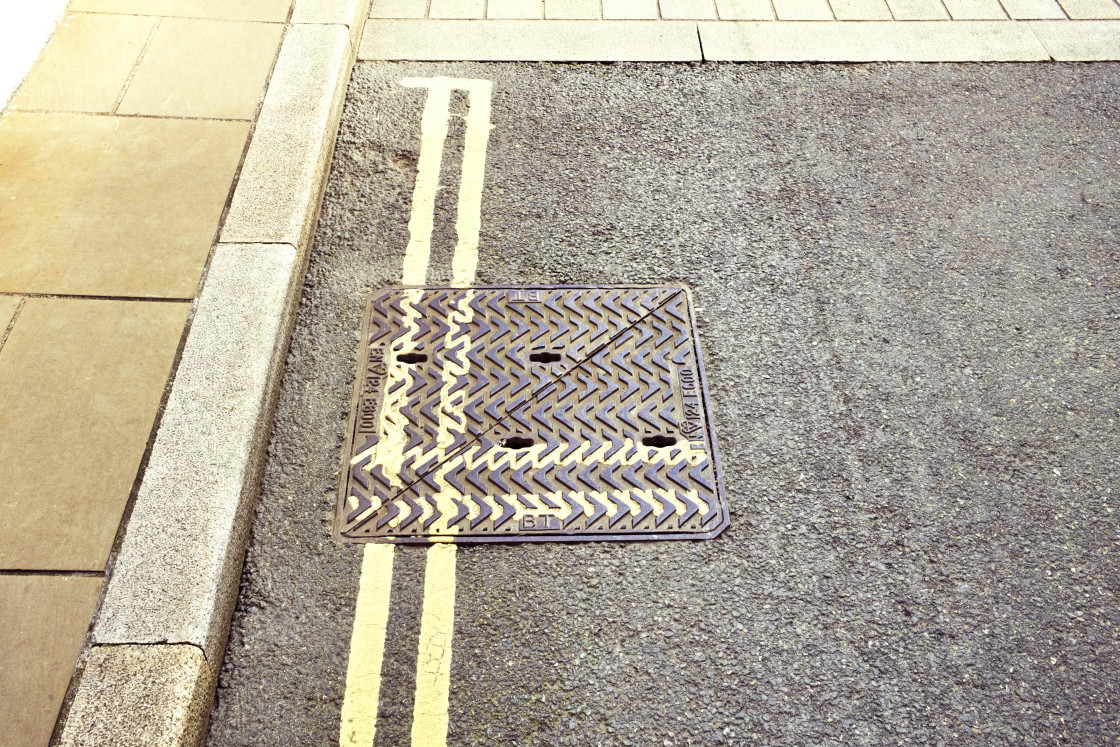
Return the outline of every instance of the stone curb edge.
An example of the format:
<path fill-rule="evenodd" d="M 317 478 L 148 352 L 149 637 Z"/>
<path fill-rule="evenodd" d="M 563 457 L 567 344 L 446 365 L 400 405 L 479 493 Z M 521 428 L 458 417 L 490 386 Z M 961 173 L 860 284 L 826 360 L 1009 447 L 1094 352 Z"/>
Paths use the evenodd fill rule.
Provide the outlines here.
<path fill-rule="evenodd" d="M 146 468 L 92 629 L 91 644 L 55 743 L 59 745 L 200 745 L 204 740 L 237 594 L 284 362 L 347 88 L 371 0 L 296 0 L 219 239 L 216 243 Z"/>

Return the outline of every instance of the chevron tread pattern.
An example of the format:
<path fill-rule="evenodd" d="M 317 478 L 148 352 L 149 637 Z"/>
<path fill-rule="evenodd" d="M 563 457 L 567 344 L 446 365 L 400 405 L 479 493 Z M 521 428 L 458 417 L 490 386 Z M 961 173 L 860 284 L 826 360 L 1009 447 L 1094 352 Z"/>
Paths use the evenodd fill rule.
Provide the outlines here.
<path fill-rule="evenodd" d="M 392 289 L 376 294 L 369 303 L 363 352 L 351 420 L 351 444 L 339 501 L 338 534 L 350 541 L 427 541 L 442 534 L 441 540 L 472 541 L 713 536 L 727 525 L 727 510 L 719 484 L 714 446 L 709 431 L 687 294 L 677 287 Z"/>

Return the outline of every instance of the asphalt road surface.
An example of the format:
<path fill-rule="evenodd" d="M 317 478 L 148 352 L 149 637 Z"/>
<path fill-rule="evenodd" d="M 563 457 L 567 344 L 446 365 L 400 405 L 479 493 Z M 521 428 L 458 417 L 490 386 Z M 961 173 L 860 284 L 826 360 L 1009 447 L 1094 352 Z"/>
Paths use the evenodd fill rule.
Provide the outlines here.
<path fill-rule="evenodd" d="M 447 745 L 1100 745 L 1120 743 L 1120 540 L 1117 523 L 1120 398 L 1120 65 L 581 65 L 377 63 L 355 68 L 290 352 L 239 601 L 210 729 L 209 745 L 336 745 L 362 549 L 332 540 L 331 525 L 361 314 L 371 291 L 400 282 L 426 91 L 399 85 L 403 77 L 443 75 L 493 80 L 493 111 L 482 210 L 478 283 L 678 284 L 693 290 L 731 515 L 730 529 L 710 542 L 460 546 Z M 425 549 L 397 549 L 376 739 L 378 747 L 409 745 Z M 461 123 L 454 118 L 436 211 L 430 282 L 449 281 Z"/>

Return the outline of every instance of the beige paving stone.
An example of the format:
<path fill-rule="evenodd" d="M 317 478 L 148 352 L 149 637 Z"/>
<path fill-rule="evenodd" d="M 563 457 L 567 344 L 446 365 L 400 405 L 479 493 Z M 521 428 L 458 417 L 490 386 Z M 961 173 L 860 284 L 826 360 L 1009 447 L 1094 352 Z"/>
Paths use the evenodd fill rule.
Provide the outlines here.
<path fill-rule="evenodd" d="M 487 17 L 493 19 L 541 19 L 543 15 L 543 5 L 542 0 L 487 0 Z"/>
<path fill-rule="evenodd" d="M 720 18 L 724 20 L 773 20 L 775 16 L 771 0 L 715 0 Z"/>
<path fill-rule="evenodd" d="M 804 20 L 833 20 L 833 15 L 827 0 L 773 0 L 778 19 L 791 21 Z"/>
<path fill-rule="evenodd" d="M 362 60 L 480 60 L 503 61 L 685 61 L 702 59 L 695 22 L 671 21 L 652 23 L 641 21 L 604 21 L 592 24 L 580 21 L 492 21 L 477 22 L 457 21 L 371 21 L 367 25 L 359 55 Z"/>
<path fill-rule="evenodd" d="M 658 0 L 662 19 L 708 19 L 715 20 L 717 16 L 714 0 Z"/>
<path fill-rule="evenodd" d="M 838 20 L 891 20 L 892 16 L 885 0 L 830 0 L 831 7 Z"/>
<path fill-rule="evenodd" d="M 998 0 L 943 0 L 953 20 L 1006 20 L 1008 17 Z"/>
<path fill-rule="evenodd" d="M 1029 25 L 1047 51 L 1057 61 L 1089 61 L 1120 60 L 1120 21 L 1099 20 L 1101 21 L 1045 21 L 1033 22 Z"/>
<path fill-rule="evenodd" d="M 658 0 L 602 0 L 603 18 L 610 20 L 631 20 L 654 19 L 659 18 Z"/>
<path fill-rule="evenodd" d="M 284 22 L 288 19 L 293 0 L 70 0 L 69 8 L 74 11 L 84 11 L 155 16 L 173 16 L 218 19 Z"/>
<path fill-rule="evenodd" d="M 42 747 L 49 742 L 62 701 L 71 678 L 97 601 L 102 578 L 87 576 L 0 575 L 0 701 L 3 705 L 3 715 L 0 719 L 0 743 L 6 747 Z"/>
<path fill-rule="evenodd" d="M 4 237 L 0 244 L 0 292 L 193 298 L 249 131 L 248 123 L 10 112 L 0 120 L 0 220 Z"/>
<path fill-rule="evenodd" d="M 0 568 L 27 570 L 103 570 L 140 464 L 191 305 L 183 303 L 74 299 L 28 298 L 0 355 L 0 484 L 6 486 L 0 496 Z"/>
<path fill-rule="evenodd" d="M 734 61 L 804 61 L 837 62 L 906 61 L 923 62 L 1012 61 L 1046 60 L 1049 56 L 1027 25 L 998 21 L 975 21 L 966 23 L 924 22 L 876 22 L 788 23 L 779 22 L 700 22 L 698 26 L 706 59 Z"/>
<path fill-rule="evenodd" d="M 545 17 L 549 19 L 599 19 L 601 15 L 601 6 L 599 0 L 545 0 Z"/>
<path fill-rule="evenodd" d="M 895 19 L 899 21 L 936 20 L 949 19 L 949 15 L 941 0 L 887 0 L 889 6 Z"/>
<path fill-rule="evenodd" d="M 426 17 L 428 0 L 373 0 L 370 7 L 369 18 L 417 19 Z"/>
<path fill-rule="evenodd" d="M 112 111 L 156 23 L 156 19 L 143 17 L 88 14 L 70 14 L 60 25 L 43 55 L 12 100 L 11 108 L 62 111 L 108 112 Z"/>
<path fill-rule="evenodd" d="M 1072 19 L 1084 20 L 1091 19 L 1120 19 L 1120 5 L 1114 0 L 1061 0 L 1061 5 L 1068 16 Z"/>
<path fill-rule="evenodd" d="M 1004 7 L 1010 17 L 1017 20 L 1040 19 L 1063 19 L 1067 17 L 1062 9 L 1055 0 L 1001 0 Z"/>
<path fill-rule="evenodd" d="M 17 296 L 0 296 L 0 340 L 3 339 L 12 320 L 21 299 Z"/>
<path fill-rule="evenodd" d="M 250 120 L 254 118 L 283 33 L 283 25 L 268 23 L 169 18 L 160 23 L 118 109 L 119 113 L 171 117 L 201 117 Z"/>
<path fill-rule="evenodd" d="M 433 19 L 481 19 L 485 17 L 486 0 L 431 0 L 429 8 L 429 17 Z"/>

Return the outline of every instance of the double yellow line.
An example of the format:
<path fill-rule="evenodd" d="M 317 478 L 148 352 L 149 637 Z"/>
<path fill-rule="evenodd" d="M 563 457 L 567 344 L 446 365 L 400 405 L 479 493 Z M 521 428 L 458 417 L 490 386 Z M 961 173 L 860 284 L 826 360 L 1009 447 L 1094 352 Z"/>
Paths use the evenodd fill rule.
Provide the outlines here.
<path fill-rule="evenodd" d="M 465 91 L 469 98 L 456 220 L 457 242 L 452 261 L 452 285 L 463 288 L 473 284 L 478 261 L 481 198 L 487 147 L 491 125 L 491 81 L 439 77 L 403 79 L 402 86 L 429 89 L 421 121 L 421 146 L 409 224 L 410 239 L 405 252 L 402 271 L 403 285 L 419 285 L 426 282 L 434 223 L 434 208 L 445 141 L 447 136 L 452 91 Z M 366 544 L 364 550 L 341 716 L 340 739 L 341 747 L 371 747 L 375 735 L 394 560 L 394 544 Z M 447 734 L 451 660 L 456 584 L 456 545 L 439 543 L 427 550 L 411 741 L 412 747 L 445 747 Z"/>

